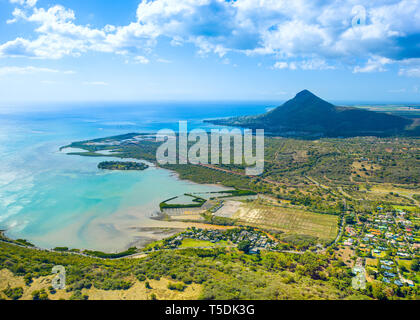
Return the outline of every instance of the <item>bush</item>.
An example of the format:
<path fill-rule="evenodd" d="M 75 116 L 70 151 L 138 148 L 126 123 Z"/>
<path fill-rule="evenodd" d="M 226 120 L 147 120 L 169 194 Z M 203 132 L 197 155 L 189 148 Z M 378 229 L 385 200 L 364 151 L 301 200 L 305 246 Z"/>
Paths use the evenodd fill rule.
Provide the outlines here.
<path fill-rule="evenodd" d="M 173 290 L 180 291 L 184 291 L 187 286 L 182 283 L 169 283 L 167 287 L 168 289 Z"/>
<path fill-rule="evenodd" d="M 184 276 L 182 279 L 182 281 L 186 284 L 190 284 L 194 281 L 193 280 L 190 276 Z"/>
<path fill-rule="evenodd" d="M 143 274 L 141 274 L 137 276 L 137 279 L 142 282 L 146 280 L 147 279 L 145 275 Z"/>
<path fill-rule="evenodd" d="M 132 247 L 127 250 L 119 253 L 105 253 L 100 251 L 96 251 L 86 250 L 82 253 L 84 253 L 88 255 L 105 259 L 115 259 L 131 255 L 137 253 L 137 249 L 136 247 Z"/>
<path fill-rule="evenodd" d="M 92 283 L 87 280 L 82 280 L 77 282 L 76 282 L 72 285 L 72 289 L 75 290 L 82 290 L 83 288 L 90 289 L 92 285 Z"/>
<path fill-rule="evenodd" d="M 40 290 L 37 290 L 32 292 L 32 299 L 35 300 L 48 300 L 48 295 L 44 288 Z"/>
<path fill-rule="evenodd" d="M 70 298 L 70 300 L 88 300 L 88 295 L 84 295 L 80 290 L 76 290 Z"/>
<path fill-rule="evenodd" d="M 2 292 L 9 298 L 13 300 L 17 300 L 22 297 L 23 293 L 23 289 L 22 287 L 10 288 L 10 286 L 7 286 L 9 287 Z"/>
<path fill-rule="evenodd" d="M 289 275 L 287 275 L 287 276 L 283 278 L 282 282 L 286 284 L 296 283 L 294 282 L 296 282 L 293 276 Z"/>
<path fill-rule="evenodd" d="M 120 279 L 114 279 L 110 278 L 103 281 L 99 281 L 95 282 L 95 287 L 99 289 L 108 290 L 125 290 L 129 289 L 132 285 L 133 284 L 129 281 L 124 280 Z"/>
<path fill-rule="evenodd" d="M 30 285 L 32 282 L 32 275 L 28 273 L 29 274 L 25 274 L 24 279 L 24 281 L 26 285 Z"/>

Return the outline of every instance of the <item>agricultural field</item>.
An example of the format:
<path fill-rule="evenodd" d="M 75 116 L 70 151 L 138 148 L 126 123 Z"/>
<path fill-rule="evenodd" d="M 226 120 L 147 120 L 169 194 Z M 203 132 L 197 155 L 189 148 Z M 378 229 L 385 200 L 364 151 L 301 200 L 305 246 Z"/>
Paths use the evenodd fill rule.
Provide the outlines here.
<path fill-rule="evenodd" d="M 267 228 L 279 230 L 287 234 L 307 235 L 324 240 L 331 240 L 336 237 L 338 229 L 338 217 L 333 215 L 319 214 L 302 210 L 273 206 L 261 205 L 255 202 L 250 204 L 244 204 L 239 208 L 238 212 L 233 215 L 233 219 L 237 219 L 248 224 L 256 226 L 263 226 Z"/>

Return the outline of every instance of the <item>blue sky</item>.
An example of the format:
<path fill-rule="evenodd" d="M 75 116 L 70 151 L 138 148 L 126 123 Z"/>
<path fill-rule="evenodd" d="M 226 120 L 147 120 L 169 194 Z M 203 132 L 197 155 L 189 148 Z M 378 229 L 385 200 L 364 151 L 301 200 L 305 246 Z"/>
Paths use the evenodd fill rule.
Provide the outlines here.
<path fill-rule="evenodd" d="M 253 100 L 284 101 L 303 89 L 308 89 L 331 101 L 420 102 L 420 0 L 379 0 L 373 1 L 337 0 L 231 0 L 126 0 L 122 1 L 100 0 L 0 0 L 0 105 L 36 102 L 77 101 L 213 100 Z"/>

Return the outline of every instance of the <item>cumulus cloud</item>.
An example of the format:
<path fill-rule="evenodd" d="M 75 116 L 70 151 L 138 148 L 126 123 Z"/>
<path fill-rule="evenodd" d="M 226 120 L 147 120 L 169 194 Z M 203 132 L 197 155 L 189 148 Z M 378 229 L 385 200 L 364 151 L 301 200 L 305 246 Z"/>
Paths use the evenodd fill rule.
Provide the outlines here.
<path fill-rule="evenodd" d="M 328 64 L 325 60 L 317 59 L 311 59 L 309 60 L 304 60 L 300 62 L 300 68 L 303 70 L 322 70 L 335 69 L 335 67 Z"/>
<path fill-rule="evenodd" d="M 365 73 L 378 72 L 382 72 L 386 71 L 386 70 L 385 66 L 395 62 L 390 59 L 382 57 L 374 57 L 369 59 L 367 63 L 363 66 L 356 66 L 353 71 L 355 73 Z"/>
<path fill-rule="evenodd" d="M 287 62 L 281 61 L 279 61 L 275 63 L 273 67 L 275 69 L 285 69 L 289 68 L 289 64 Z"/>
<path fill-rule="evenodd" d="M 145 58 L 147 57 L 141 56 L 136 56 L 135 58 L 134 56 L 134 61 L 137 63 L 144 64 L 148 64 L 150 62 L 149 59 Z"/>
<path fill-rule="evenodd" d="M 172 45 L 194 44 L 201 55 L 215 54 L 224 59 L 231 51 L 251 55 L 271 55 L 281 61 L 273 67 L 308 70 L 329 69 L 341 64 L 356 66 L 353 72 L 364 72 L 383 71 L 388 61 L 399 61 L 420 57 L 420 0 L 379 0 L 367 2 L 364 7 L 355 7 L 356 2 L 352 0 L 297 1 L 275 0 L 141 0 L 136 13 L 136 20 L 121 26 L 108 25 L 101 29 L 77 24 L 75 13 L 71 10 L 58 5 L 46 9 L 35 7 L 35 0 L 10 0 L 23 6 L 14 10 L 10 23 L 25 20 L 36 24 L 35 33 L 39 35 L 32 40 L 19 38 L 0 44 L 0 56 L 20 56 L 57 59 L 67 55 L 77 56 L 89 51 L 107 52 L 126 55 L 141 56 L 150 51 L 160 39 L 168 39 Z M 351 23 L 355 21 L 360 22 L 354 28 Z"/>
<path fill-rule="evenodd" d="M 34 7 L 36 5 L 37 1 L 38 0 L 10 0 L 10 3 L 15 4 L 17 4 L 23 6 Z"/>
<path fill-rule="evenodd" d="M 328 65 L 326 61 L 319 59 L 311 59 L 307 60 L 297 61 L 288 62 L 280 61 L 277 62 L 273 65 L 273 69 L 286 69 L 295 70 L 299 69 L 304 70 L 320 70 L 335 69 L 335 67 L 333 66 Z"/>

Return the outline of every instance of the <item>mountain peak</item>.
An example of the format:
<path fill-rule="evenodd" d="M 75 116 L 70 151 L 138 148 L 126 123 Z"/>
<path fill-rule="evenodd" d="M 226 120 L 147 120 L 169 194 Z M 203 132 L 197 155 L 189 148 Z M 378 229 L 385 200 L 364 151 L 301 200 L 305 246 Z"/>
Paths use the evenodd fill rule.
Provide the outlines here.
<path fill-rule="evenodd" d="M 296 94 L 295 98 L 291 100 L 306 101 L 323 100 L 314 94 L 310 91 L 306 89 L 305 89 Z"/>
<path fill-rule="evenodd" d="M 313 93 L 306 89 L 303 90 L 296 94 L 296 97 L 303 97 L 316 96 Z"/>
<path fill-rule="evenodd" d="M 330 112 L 334 110 L 335 106 L 320 98 L 308 90 L 305 89 L 297 94 L 294 98 L 288 101 L 281 106 L 277 108 L 277 111 L 282 112 L 288 111 L 293 113 L 299 110 L 311 110 L 311 112 L 314 112 L 314 116 L 317 115 L 317 112 L 324 111 L 328 111 Z"/>
<path fill-rule="evenodd" d="M 342 107 L 337 107 L 305 89 L 297 94 L 293 99 L 289 100 L 282 105 L 262 115 L 255 116 L 216 120 L 210 122 L 221 125 L 227 125 L 240 126 L 250 128 L 262 128 L 270 132 L 279 134 L 292 132 L 304 135 L 343 136 L 374 135 L 392 135 L 400 133 L 406 134 L 405 126 L 413 124 L 413 120 L 393 115 L 354 108 Z"/>

